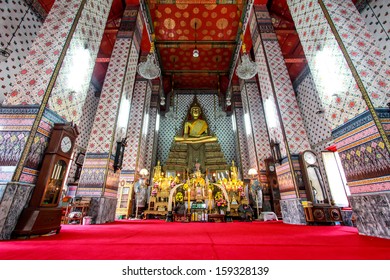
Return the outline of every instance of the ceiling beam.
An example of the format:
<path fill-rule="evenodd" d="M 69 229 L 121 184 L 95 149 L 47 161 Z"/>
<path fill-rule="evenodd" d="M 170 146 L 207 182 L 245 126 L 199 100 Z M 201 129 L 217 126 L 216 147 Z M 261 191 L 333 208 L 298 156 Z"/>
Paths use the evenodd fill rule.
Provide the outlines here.
<path fill-rule="evenodd" d="M 281 12 L 277 11 L 271 10 L 273 11 L 270 11 L 271 18 L 273 16 L 279 17 L 279 19 L 285 20 L 287 22 L 291 24 L 295 24 L 294 23 L 291 19 L 287 18 L 284 14 L 280 14 L 280 13 Z"/>
<path fill-rule="evenodd" d="M 189 41 L 173 40 L 160 40 L 155 42 L 155 45 L 195 45 L 193 44 L 200 45 L 217 45 L 218 47 L 222 47 L 225 45 L 236 45 L 237 42 L 235 40 L 227 41 L 217 41 L 207 40 L 197 41 L 193 41 L 187 40 Z"/>
<path fill-rule="evenodd" d="M 181 70 L 165 70 L 164 69 L 163 74 L 167 75 L 174 74 L 228 74 L 229 72 L 229 70 L 196 70 L 185 69 Z"/>
<path fill-rule="evenodd" d="M 96 58 L 95 62 L 98 63 L 108 63 L 110 60 L 109 56 L 108 58 L 103 57 L 99 57 L 97 58 Z"/>
<path fill-rule="evenodd" d="M 172 0 L 149 0 L 148 2 L 152 4 L 192 4 L 206 4 L 204 5 L 210 4 L 210 0 L 200 0 L 196 1 L 193 3 L 190 2 L 192 1 L 188 1 L 178 0 L 180 1 Z M 215 4 L 238 4 L 239 1 L 237 0 L 232 0 L 226 1 L 228 0 L 223 1 L 223 3 L 219 3 L 222 2 L 217 0 Z"/>
<path fill-rule="evenodd" d="M 305 56 L 301 55 L 295 55 L 297 56 L 291 55 L 286 55 L 284 58 L 286 64 L 299 63 L 307 63 L 307 60 Z"/>
<path fill-rule="evenodd" d="M 113 28 L 106 28 L 104 31 L 104 33 L 109 34 L 116 34 L 118 32 L 119 28 L 115 28 L 117 27 Z"/>
<path fill-rule="evenodd" d="M 275 32 L 278 34 L 292 34 L 296 35 L 297 33 L 298 32 L 294 29 L 275 29 Z"/>

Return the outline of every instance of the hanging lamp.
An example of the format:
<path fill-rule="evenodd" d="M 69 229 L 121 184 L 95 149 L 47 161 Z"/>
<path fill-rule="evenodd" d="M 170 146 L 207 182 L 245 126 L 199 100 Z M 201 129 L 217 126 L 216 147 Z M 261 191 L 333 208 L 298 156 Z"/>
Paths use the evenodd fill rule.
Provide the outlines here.
<path fill-rule="evenodd" d="M 154 41 L 154 33 L 150 36 L 152 37 L 151 44 L 150 52 L 147 56 L 147 60 L 144 62 L 140 62 L 137 70 L 140 75 L 145 78 L 151 80 L 156 78 L 160 76 L 161 71 L 158 65 L 156 60 L 154 50 L 155 52 Z"/>
<path fill-rule="evenodd" d="M 246 45 L 245 45 L 243 36 L 241 33 L 242 47 L 242 52 L 241 61 L 238 65 L 236 69 L 236 73 L 238 77 L 245 80 L 253 78 L 257 73 L 257 65 L 250 59 L 248 54 L 246 50 Z"/>
<path fill-rule="evenodd" d="M 194 24 L 195 28 L 195 47 L 193 51 L 193 56 L 194 58 L 198 58 L 199 56 L 199 50 L 197 48 L 196 41 L 197 35 L 196 30 L 196 26 L 197 24 L 195 20 Z"/>

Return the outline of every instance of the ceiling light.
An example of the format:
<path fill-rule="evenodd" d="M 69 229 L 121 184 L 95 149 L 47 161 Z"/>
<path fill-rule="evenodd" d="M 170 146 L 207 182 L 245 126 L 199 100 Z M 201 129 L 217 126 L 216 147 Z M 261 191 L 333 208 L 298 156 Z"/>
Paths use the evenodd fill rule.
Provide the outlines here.
<path fill-rule="evenodd" d="M 193 57 L 195 58 L 199 57 L 199 52 L 197 48 L 196 47 L 193 51 Z"/>
<path fill-rule="evenodd" d="M 11 50 L 7 48 L 0 48 L 0 62 L 4 62 L 7 61 L 8 58 L 11 54 L 12 50 Z"/>
<path fill-rule="evenodd" d="M 194 58 L 198 58 L 199 56 L 199 50 L 197 49 L 196 40 L 197 36 L 196 29 L 197 22 L 195 21 L 194 25 L 195 31 L 195 49 L 193 51 L 193 56 Z"/>
<path fill-rule="evenodd" d="M 232 98 L 228 97 L 226 99 L 226 105 L 229 106 L 231 105 L 231 99 Z"/>

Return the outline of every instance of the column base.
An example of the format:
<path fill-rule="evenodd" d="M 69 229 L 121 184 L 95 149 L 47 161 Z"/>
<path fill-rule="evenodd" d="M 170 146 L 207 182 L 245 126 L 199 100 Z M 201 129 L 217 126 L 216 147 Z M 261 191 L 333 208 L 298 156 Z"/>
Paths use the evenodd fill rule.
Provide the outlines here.
<path fill-rule="evenodd" d="M 297 224 L 306 225 L 306 221 L 303 207 L 299 198 L 294 199 L 280 200 L 282 215 L 283 223 L 292 224 Z"/>
<path fill-rule="evenodd" d="M 19 218 L 23 210 L 28 203 L 32 192 L 35 186 L 31 184 L 22 183 L 18 182 L 8 182 L 4 188 L 3 184 L 2 198 L 0 202 L 0 240 L 7 240 L 11 239 L 11 235 L 17 224 Z"/>
<path fill-rule="evenodd" d="M 349 197 L 350 202 L 353 210 L 357 217 L 356 224 L 359 234 L 390 239 L 390 192 L 379 192 L 381 193 L 361 194 L 353 195 Z"/>
<path fill-rule="evenodd" d="M 89 209 L 88 214 L 92 219 L 92 223 L 95 224 L 101 224 L 113 222 L 115 221 L 115 215 L 117 202 L 117 198 L 99 197 L 93 197 L 91 200 L 90 208 Z"/>

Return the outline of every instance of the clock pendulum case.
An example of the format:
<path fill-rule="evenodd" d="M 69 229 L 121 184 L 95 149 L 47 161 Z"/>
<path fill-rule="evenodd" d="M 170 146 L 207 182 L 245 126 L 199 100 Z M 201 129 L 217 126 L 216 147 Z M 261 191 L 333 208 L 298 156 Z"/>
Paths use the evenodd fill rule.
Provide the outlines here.
<path fill-rule="evenodd" d="M 60 201 L 63 188 L 66 181 L 66 176 L 76 139 L 79 134 L 77 126 L 70 123 L 62 124 L 58 123 L 53 126 L 50 140 L 43 159 L 36 185 L 33 191 L 28 207 L 23 210 L 13 233 L 13 236 L 45 234 L 53 231 L 60 232 L 61 224 L 62 209 L 58 205 Z"/>

